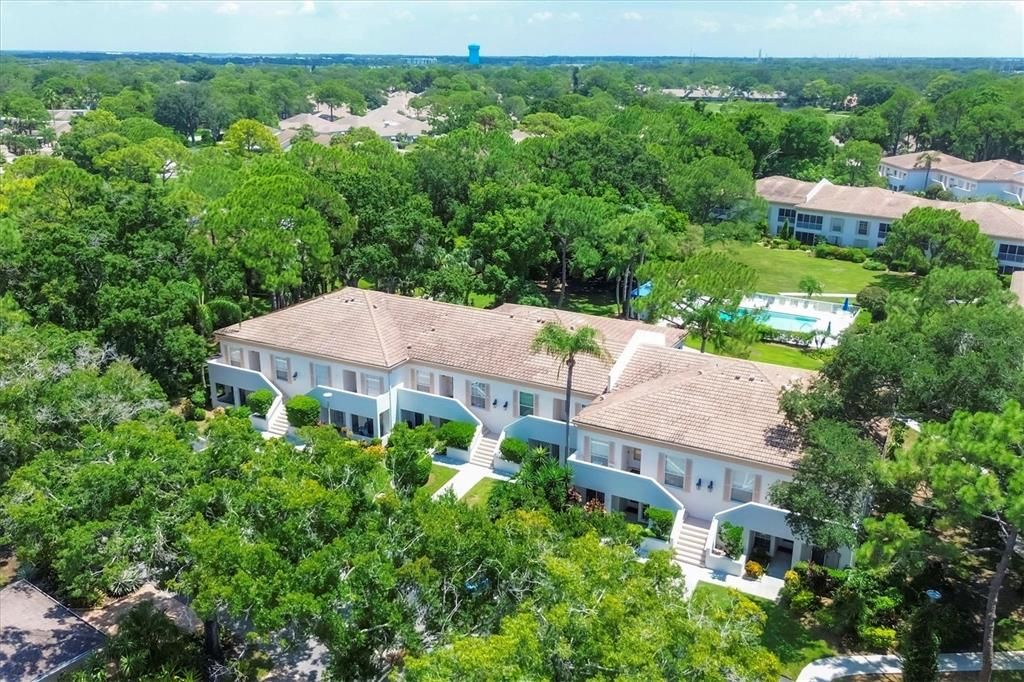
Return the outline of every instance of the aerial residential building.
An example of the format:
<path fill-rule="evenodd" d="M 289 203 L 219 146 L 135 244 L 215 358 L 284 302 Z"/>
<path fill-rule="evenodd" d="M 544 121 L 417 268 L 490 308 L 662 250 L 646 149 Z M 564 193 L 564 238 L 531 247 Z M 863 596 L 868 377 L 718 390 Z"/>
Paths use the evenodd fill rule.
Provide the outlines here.
<path fill-rule="evenodd" d="M 918 192 L 934 185 L 952 193 L 957 199 L 994 199 L 1024 204 L 1024 164 L 1001 159 L 978 162 L 970 162 L 948 154 L 929 151 L 904 154 L 882 158 L 879 167 L 879 174 L 885 179 L 890 190 L 904 192 Z"/>
<path fill-rule="evenodd" d="M 715 553 L 716 527 L 727 519 L 745 528 L 745 553 L 762 551 L 773 556 L 772 569 L 785 570 L 793 561 L 812 558 L 835 565 L 850 563 L 850 550 L 826 553 L 799 541 L 788 528 L 785 511 L 766 504 L 771 484 L 790 479 L 800 454 L 797 438 L 779 410 L 778 393 L 785 385 L 806 380 L 806 371 L 704 355 L 681 347 L 680 331 L 648 324 L 510 304 L 485 310 L 352 288 L 348 288 L 217 331 L 222 353 L 208 363 L 214 405 L 241 405 L 252 390 L 269 389 L 276 397 L 264 420 L 254 420 L 271 435 L 284 434 L 283 400 L 302 394 L 315 397 L 322 405 L 321 420 L 359 438 L 386 437 L 397 422 L 442 424 L 450 420 L 474 423 L 477 430 L 466 459 L 484 466 L 515 470 L 495 454 L 502 439 L 513 436 L 559 456 L 564 445 L 566 419 L 571 420 L 568 461 L 581 494 L 639 522 L 651 505 L 676 512 L 673 545 L 680 560 L 739 573 L 743 564 Z M 609 359 L 577 358 L 571 401 L 565 402 L 565 370 L 556 359 L 529 350 L 536 332 L 548 321 L 575 328 L 587 324 L 600 330 Z"/>
<path fill-rule="evenodd" d="M 993 250 L 1001 274 L 1024 269 L 1024 210 L 989 202 L 955 202 L 931 200 L 875 187 L 855 187 L 835 185 L 824 179 L 816 183 L 779 176 L 773 176 L 757 180 L 757 193 L 769 203 L 769 227 L 773 235 L 787 222 L 794 230 L 794 235 L 801 243 L 812 244 L 823 241 L 842 246 L 873 249 L 882 245 L 893 222 L 915 207 L 930 207 L 955 210 L 965 219 L 977 222 L 981 231 L 993 241 Z"/>

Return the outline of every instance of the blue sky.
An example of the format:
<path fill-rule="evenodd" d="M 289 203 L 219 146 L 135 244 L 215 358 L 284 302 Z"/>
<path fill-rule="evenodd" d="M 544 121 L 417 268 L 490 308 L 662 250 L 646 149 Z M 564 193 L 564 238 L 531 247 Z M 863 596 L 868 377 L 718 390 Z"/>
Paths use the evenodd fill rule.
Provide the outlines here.
<path fill-rule="evenodd" d="M 1 0 L 0 5 L 0 49 L 284 53 L 288 52 L 462 54 L 468 42 L 481 43 L 483 55 L 615 54 L 654 55 L 756 56 L 759 49 L 772 56 L 949 56 L 1024 57 L 1024 0 L 982 0 L 947 2 L 939 0 L 884 0 L 717 2 L 514 2 L 469 0 L 446 2 L 333 2 L 326 0 L 131 0 Z"/>

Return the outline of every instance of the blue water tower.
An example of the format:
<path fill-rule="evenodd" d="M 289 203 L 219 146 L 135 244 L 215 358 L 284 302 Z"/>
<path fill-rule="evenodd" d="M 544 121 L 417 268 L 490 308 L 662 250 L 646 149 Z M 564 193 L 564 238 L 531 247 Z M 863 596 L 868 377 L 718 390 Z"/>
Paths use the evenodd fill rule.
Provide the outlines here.
<path fill-rule="evenodd" d="M 480 45 L 476 44 L 469 44 L 468 47 L 469 54 L 468 61 L 470 65 L 480 65 Z"/>

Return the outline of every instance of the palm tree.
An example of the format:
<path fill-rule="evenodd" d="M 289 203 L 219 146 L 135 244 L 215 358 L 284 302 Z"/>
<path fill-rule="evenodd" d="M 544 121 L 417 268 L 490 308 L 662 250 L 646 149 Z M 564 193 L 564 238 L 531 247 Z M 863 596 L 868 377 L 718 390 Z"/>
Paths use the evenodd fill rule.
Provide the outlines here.
<path fill-rule="evenodd" d="M 915 168 L 925 167 L 926 173 L 924 184 L 924 189 L 927 189 L 929 184 L 930 172 L 932 165 L 941 161 L 941 156 L 938 152 L 932 151 L 926 151 L 919 155 L 914 165 Z"/>
<path fill-rule="evenodd" d="M 531 352 L 538 353 L 542 352 L 559 360 L 559 371 L 563 363 L 567 369 L 565 404 L 565 437 L 564 446 L 559 459 L 561 465 L 565 465 L 569 447 L 572 380 L 577 356 L 590 356 L 606 362 L 609 357 L 602 345 L 603 340 L 599 332 L 593 327 L 583 326 L 575 330 L 565 327 L 558 323 L 548 322 L 538 331 L 531 344 Z"/>

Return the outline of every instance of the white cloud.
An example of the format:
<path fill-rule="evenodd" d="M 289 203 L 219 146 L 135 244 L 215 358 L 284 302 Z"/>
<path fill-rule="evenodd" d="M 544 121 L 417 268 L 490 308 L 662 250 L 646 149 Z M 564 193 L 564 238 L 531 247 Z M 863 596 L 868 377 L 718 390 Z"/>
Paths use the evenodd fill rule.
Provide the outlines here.
<path fill-rule="evenodd" d="M 808 28 L 857 23 L 872 23 L 880 21 L 890 21 L 894 18 L 905 18 L 909 13 L 932 12 L 963 6 L 962 0 L 849 0 L 845 2 L 819 4 L 809 11 L 810 3 L 798 4 L 790 2 L 784 5 L 782 14 L 771 19 L 764 26 L 769 29 L 792 28 Z"/>
<path fill-rule="evenodd" d="M 300 7 L 299 12 L 301 14 L 312 14 L 316 12 L 316 5 L 314 0 L 303 0 Z"/>
<path fill-rule="evenodd" d="M 151 4 L 151 11 L 158 13 L 167 11 L 169 7 L 168 3 L 160 0 L 155 0 Z"/>
<path fill-rule="evenodd" d="M 579 13 L 574 11 L 574 12 L 565 13 L 560 15 L 563 20 L 572 22 L 576 21 L 580 21 L 582 18 Z"/>
<path fill-rule="evenodd" d="M 534 12 L 528 19 L 528 23 L 539 23 L 546 22 L 553 18 L 554 14 L 550 11 Z"/>
<path fill-rule="evenodd" d="M 717 21 L 711 20 L 701 20 L 697 22 L 699 31 L 703 33 L 715 33 L 719 31 L 720 25 Z"/>
<path fill-rule="evenodd" d="M 632 21 L 636 22 L 644 20 L 643 19 L 642 15 L 636 12 L 630 11 L 623 13 L 622 18 L 626 21 Z"/>
<path fill-rule="evenodd" d="M 241 5 L 237 2 L 229 1 L 227 2 L 223 2 L 218 5 L 215 11 L 219 14 L 237 14 L 241 8 Z"/>
<path fill-rule="evenodd" d="M 415 18 L 414 14 L 410 11 L 405 9 L 399 9 L 392 12 L 392 17 L 400 21 L 413 21 Z"/>

